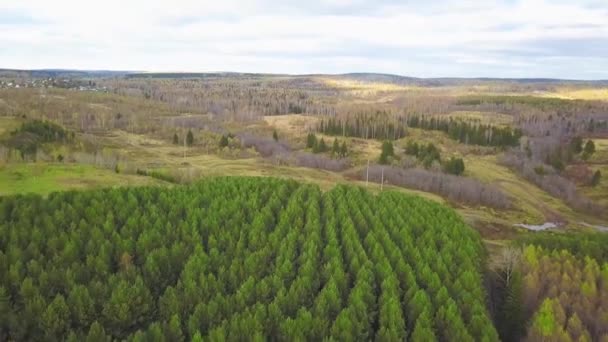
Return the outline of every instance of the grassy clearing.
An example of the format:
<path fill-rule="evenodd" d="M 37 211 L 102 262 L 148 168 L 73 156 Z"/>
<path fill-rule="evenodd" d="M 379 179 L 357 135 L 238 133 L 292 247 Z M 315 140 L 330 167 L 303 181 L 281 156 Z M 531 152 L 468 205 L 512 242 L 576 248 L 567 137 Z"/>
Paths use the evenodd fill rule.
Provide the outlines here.
<path fill-rule="evenodd" d="M 600 170 L 602 176 L 599 184 L 595 187 L 589 186 L 582 186 L 578 189 L 587 196 L 595 201 L 601 205 L 608 207 L 608 165 L 589 165 L 593 172 Z"/>
<path fill-rule="evenodd" d="M 319 120 L 318 117 L 296 114 L 288 114 L 290 115 L 266 116 L 264 117 L 264 121 L 271 126 L 275 128 L 281 133 L 292 135 L 305 135 L 309 129 L 313 129 Z"/>
<path fill-rule="evenodd" d="M 162 182 L 146 177 L 132 175 L 118 174 L 110 170 L 100 169 L 86 165 L 64 164 L 32 163 L 28 164 L 13 164 L 0 166 L 0 195 L 7 195 L 21 193 L 29 193 L 46 194 L 57 191 L 79 189 L 85 189 L 116 186 L 131 186 L 161 184 Z"/>
<path fill-rule="evenodd" d="M 408 86 L 403 86 L 391 83 L 371 82 L 366 82 L 357 80 L 341 79 L 321 77 L 320 76 L 319 81 L 330 87 L 339 89 L 360 91 L 369 92 L 401 91 L 421 89 L 420 87 Z"/>
<path fill-rule="evenodd" d="M 596 152 L 593 154 L 589 160 L 589 162 L 594 163 L 608 163 L 608 139 L 593 139 L 596 148 Z"/>
<path fill-rule="evenodd" d="M 579 89 L 561 88 L 556 91 L 547 95 L 554 97 L 558 97 L 566 99 L 571 99 L 594 100 L 601 100 L 608 101 L 608 88 L 591 88 Z"/>
<path fill-rule="evenodd" d="M 506 222 L 516 222 L 537 224 L 549 221 L 569 221 L 569 227 L 579 227 L 578 221 L 594 222 L 598 220 L 587 215 L 576 212 L 573 210 L 561 200 L 554 197 L 535 185 L 530 183 L 507 168 L 498 164 L 496 156 L 467 156 L 465 159 L 466 170 L 465 175 L 479 179 L 486 182 L 498 185 L 507 193 L 514 198 L 517 210 L 512 212 L 496 213 L 494 215 L 499 218 L 504 215 Z"/>
<path fill-rule="evenodd" d="M 20 126 L 21 122 L 22 121 L 18 119 L 13 117 L 0 117 L 0 137 L 14 130 Z"/>

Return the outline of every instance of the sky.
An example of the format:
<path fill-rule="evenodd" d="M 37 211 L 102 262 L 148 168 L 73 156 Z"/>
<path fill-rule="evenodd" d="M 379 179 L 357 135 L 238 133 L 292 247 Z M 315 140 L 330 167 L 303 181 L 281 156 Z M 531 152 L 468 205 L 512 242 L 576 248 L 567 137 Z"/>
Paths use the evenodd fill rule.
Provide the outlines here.
<path fill-rule="evenodd" d="M 257 0 L 176 0 L 168 1 L 136 0 L 97 0 L 79 1 L 57 0 L 2 0 L 0 4 L 0 68 L 31 69 L 56 68 L 91 70 L 182 71 L 198 72 L 220 71 L 302 74 L 319 73 L 378 72 L 420 77 L 488 77 L 521 78 L 608 79 L 608 0 Z"/>

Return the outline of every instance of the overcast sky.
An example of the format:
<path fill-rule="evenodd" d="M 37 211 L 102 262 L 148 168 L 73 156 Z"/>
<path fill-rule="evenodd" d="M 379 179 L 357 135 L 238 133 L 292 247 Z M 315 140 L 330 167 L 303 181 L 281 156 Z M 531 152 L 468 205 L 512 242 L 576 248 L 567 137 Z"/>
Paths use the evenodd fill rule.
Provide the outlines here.
<path fill-rule="evenodd" d="M 545 77 L 579 79 L 608 79 L 608 0 L 285 0 L 281 1 L 184 0 L 161 1 L 129 0 L 92 0 L 88 1 L 48 0 L 2 0 L 0 4 L 0 68 L 30 69 L 51 68 L 165 71 L 225 71 L 287 73 L 319 73 L 380 72 L 422 77 Z"/>

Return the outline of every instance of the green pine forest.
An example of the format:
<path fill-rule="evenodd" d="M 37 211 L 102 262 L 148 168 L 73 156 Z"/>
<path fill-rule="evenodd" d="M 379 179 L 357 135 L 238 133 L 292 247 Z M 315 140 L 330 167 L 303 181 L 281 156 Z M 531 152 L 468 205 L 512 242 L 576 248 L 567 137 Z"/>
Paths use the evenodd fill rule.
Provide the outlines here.
<path fill-rule="evenodd" d="M 358 187 L 340 185 L 323 194 L 317 186 L 272 178 L 216 178 L 189 186 L 168 188 L 142 187 L 53 193 L 45 198 L 33 194 L 0 198 L 0 311 L 9 318 L 0 321 L 1 340 L 140 341 L 176 341 L 189 340 L 230 341 L 267 340 L 404 341 L 495 341 L 499 339 L 486 304 L 486 293 L 482 283 L 484 251 L 479 234 L 465 225 L 454 210 L 418 197 L 388 191 L 375 196 Z"/>

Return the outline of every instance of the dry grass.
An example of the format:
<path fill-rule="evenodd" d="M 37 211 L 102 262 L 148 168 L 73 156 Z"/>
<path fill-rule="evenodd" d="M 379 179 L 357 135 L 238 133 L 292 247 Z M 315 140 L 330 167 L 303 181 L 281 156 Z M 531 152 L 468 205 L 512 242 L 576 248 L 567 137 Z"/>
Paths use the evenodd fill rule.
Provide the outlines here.
<path fill-rule="evenodd" d="M 14 129 L 18 128 L 21 123 L 21 120 L 13 117 L 0 117 L 0 137 L 14 130 Z"/>
<path fill-rule="evenodd" d="M 306 134 L 309 129 L 313 129 L 316 125 L 320 118 L 314 116 L 310 116 L 298 114 L 291 114 L 289 115 L 265 116 L 264 121 L 269 125 L 277 129 L 280 133 L 292 135 L 296 135 L 300 136 Z"/>
<path fill-rule="evenodd" d="M 341 79 L 329 78 L 323 77 L 319 77 L 318 80 L 328 86 L 334 88 L 354 91 L 358 91 L 362 94 L 368 92 L 371 94 L 379 92 L 396 91 L 401 91 L 416 90 L 421 89 L 420 87 L 408 86 L 403 86 L 395 84 L 390 83 L 372 82 L 366 82 L 357 80 Z"/>
<path fill-rule="evenodd" d="M 590 88 L 580 89 L 562 88 L 558 88 L 557 91 L 547 94 L 548 97 L 557 97 L 565 99 L 572 99 L 593 100 L 597 100 L 608 101 L 608 88 Z"/>

